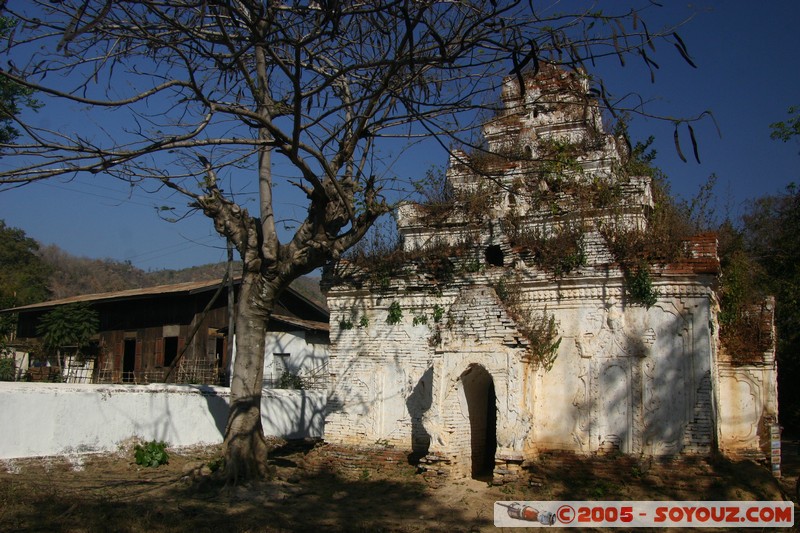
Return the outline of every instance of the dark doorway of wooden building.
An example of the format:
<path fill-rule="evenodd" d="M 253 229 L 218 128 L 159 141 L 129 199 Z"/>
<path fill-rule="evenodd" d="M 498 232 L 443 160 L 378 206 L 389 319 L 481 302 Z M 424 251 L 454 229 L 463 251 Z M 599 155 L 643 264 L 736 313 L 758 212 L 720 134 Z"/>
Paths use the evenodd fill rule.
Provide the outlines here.
<path fill-rule="evenodd" d="M 496 448 L 496 421 L 497 417 L 496 406 L 496 398 L 494 384 L 491 376 L 485 368 L 479 365 L 471 365 L 461 376 L 469 413 L 471 452 L 471 474 L 474 479 L 491 480 L 494 468 Z"/>
<path fill-rule="evenodd" d="M 215 342 L 215 356 L 216 366 L 219 372 L 220 371 L 224 370 L 225 354 L 225 337 L 216 337 Z"/>
<path fill-rule="evenodd" d="M 130 383 L 134 382 L 134 378 L 136 354 L 136 339 L 130 338 L 132 339 L 125 339 L 124 343 L 123 362 L 123 368 L 122 381 L 125 383 Z"/>

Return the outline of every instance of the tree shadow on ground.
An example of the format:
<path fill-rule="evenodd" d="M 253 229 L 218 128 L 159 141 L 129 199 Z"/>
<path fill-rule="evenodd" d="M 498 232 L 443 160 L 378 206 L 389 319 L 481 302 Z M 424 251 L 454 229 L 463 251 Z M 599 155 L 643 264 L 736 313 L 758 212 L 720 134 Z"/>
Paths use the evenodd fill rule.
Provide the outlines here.
<path fill-rule="evenodd" d="M 497 487 L 469 479 L 449 479 L 429 486 L 406 461 L 387 462 L 380 452 L 371 457 L 373 468 L 363 468 L 366 450 L 351 450 L 363 460 L 352 462 L 313 441 L 277 445 L 269 455 L 274 479 L 230 488 L 216 483 L 208 473 L 222 455 L 219 446 L 172 454 L 168 465 L 152 469 L 135 465 L 131 450 L 114 455 L 0 462 L 0 531 L 129 532 L 243 532 L 326 531 L 338 532 L 493 531 L 493 501 L 618 500 L 781 500 L 785 493 L 766 467 L 750 461 L 734 461 L 720 457 L 684 457 L 658 460 L 617 454 L 587 457 L 568 453 L 543 453 L 518 482 Z"/>
<path fill-rule="evenodd" d="M 270 460 L 275 472 L 275 479 L 229 488 L 210 482 L 198 484 L 192 474 L 213 462 L 216 456 L 199 455 L 186 459 L 172 456 L 170 466 L 148 469 L 132 464 L 129 458 L 100 458 L 89 460 L 79 472 L 70 463 L 43 465 L 32 464 L 24 466 L 16 473 L 0 472 L 0 531 L 41 531 L 200 532 L 365 531 L 467 531 L 491 525 L 491 515 L 478 521 L 470 508 L 450 508 L 443 514 L 426 496 L 427 487 L 410 465 L 394 465 L 391 472 L 367 471 L 350 472 L 334 471 L 310 457 L 312 449 L 291 448 L 274 450 Z"/>
<path fill-rule="evenodd" d="M 586 500 L 765 500 L 782 499 L 783 490 L 780 483 L 772 476 L 767 468 L 752 461 L 736 461 L 719 456 L 707 457 L 682 456 L 669 458 L 652 458 L 617 455 L 585 457 L 567 453 L 543 454 L 530 468 L 531 478 L 530 483 L 531 489 L 526 496 L 530 499 Z"/>

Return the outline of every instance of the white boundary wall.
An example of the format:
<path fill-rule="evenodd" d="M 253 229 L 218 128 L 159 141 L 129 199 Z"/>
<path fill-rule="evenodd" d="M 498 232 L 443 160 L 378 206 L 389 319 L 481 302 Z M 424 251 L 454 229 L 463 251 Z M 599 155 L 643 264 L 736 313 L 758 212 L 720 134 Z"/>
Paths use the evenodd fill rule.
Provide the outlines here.
<path fill-rule="evenodd" d="M 92 452 L 114 451 L 125 441 L 135 437 L 144 440 L 163 440 L 171 446 L 184 446 L 222 443 L 227 418 L 230 390 L 223 387 L 155 384 L 147 385 L 109 385 L 0 382 L 0 459 Z M 289 438 L 322 437 L 324 433 L 324 413 L 326 398 L 324 391 L 263 390 L 262 405 L 262 422 L 265 434 Z"/>

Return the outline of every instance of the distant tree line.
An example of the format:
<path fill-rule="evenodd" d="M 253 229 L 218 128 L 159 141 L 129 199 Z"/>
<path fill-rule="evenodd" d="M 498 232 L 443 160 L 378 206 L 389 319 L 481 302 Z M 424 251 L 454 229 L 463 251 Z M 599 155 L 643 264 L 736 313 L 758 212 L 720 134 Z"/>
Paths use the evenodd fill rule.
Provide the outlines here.
<path fill-rule="evenodd" d="M 48 285 L 52 298 L 57 299 L 77 295 L 119 291 L 128 289 L 194 281 L 205 281 L 224 277 L 225 263 L 219 263 L 174 270 L 145 271 L 133 265 L 129 262 L 110 259 L 98 259 L 74 256 L 55 245 L 49 245 L 41 248 L 40 253 L 42 260 L 52 268 L 52 273 L 49 278 Z"/>
<path fill-rule="evenodd" d="M 75 256 L 54 245 L 43 246 L 35 240 L 27 236 L 23 229 L 7 226 L 4 220 L 0 220 L 0 310 L 53 299 L 60 299 L 78 295 L 108 292 L 166 284 L 217 279 L 223 277 L 226 267 L 225 263 L 210 264 L 177 270 L 161 270 L 148 272 L 134 266 L 129 262 L 110 259 L 97 259 Z M 11 324 L 9 315 L 1 315 L 0 320 L 1 333 L 6 336 L 10 331 Z"/>

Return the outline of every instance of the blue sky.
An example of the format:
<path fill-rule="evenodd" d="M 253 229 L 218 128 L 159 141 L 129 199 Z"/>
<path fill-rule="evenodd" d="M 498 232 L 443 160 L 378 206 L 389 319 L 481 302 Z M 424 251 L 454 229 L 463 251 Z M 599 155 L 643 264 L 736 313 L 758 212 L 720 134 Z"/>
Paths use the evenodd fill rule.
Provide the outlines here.
<path fill-rule="evenodd" d="M 654 17 L 648 19 L 650 28 L 685 22 L 678 30 L 698 68 L 689 67 L 669 43 L 660 43 L 654 57 L 661 67 L 656 73 L 656 83 L 652 85 L 643 63 L 631 61 L 623 70 L 615 59 L 597 70 L 613 94 L 638 93 L 648 99 L 647 110 L 651 113 L 685 118 L 711 110 L 722 133 L 721 139 L 713 123 L 706 119 L 695 125 L 702 164 L 693 161 L 688 136 L 681 137 L 688 164 L 679 160 L 673 145 L 673 124 L 636 116 L 631 127 L 633 140 L 656 136 L 657 163 L 670 178 L 673 192 L 690 198 L 713 172 L 719 177 L 716 190 L 720 212 L 740 213 L 746 201 L 761 195 L 779 193 L 791 182 L 799 179 L 800 145 L 796 142 L 782 143 L 769 139 L 769 124 L 786 118 L 787 107 L 800 104 L 800 31 L 800 1 L 708 1 L 689 4 L 664 0 L 665 8 L 653 10 Z M 180 268 L 224 260 L 224 245 L 208 220 L 199 214 L 174 224 L 158 217 L 157 206 L 185 204 L 182 199 L 148 193 L 113 180 L 80 177 L 70 182 L 56 179 L 0 193 L 0 217 L 10 226 L 18 227 L 43 244 L 55 244 L 75 255 L 126 260 L 144 269 Z M 425 146 L 409 151 L 394 168 L 401 175 L 420 175 L 432 165 L 443 165 L 447 156 L 443 149 Z M 38 115 L 42 121 L 81 120 L 81 110 L 43 109 Z M 304 211 L 282 183 L 276 190 L 287 213 L 301 217 Z M 602 8 L 620 9 L 626 2 L 599 3 Z"/>

